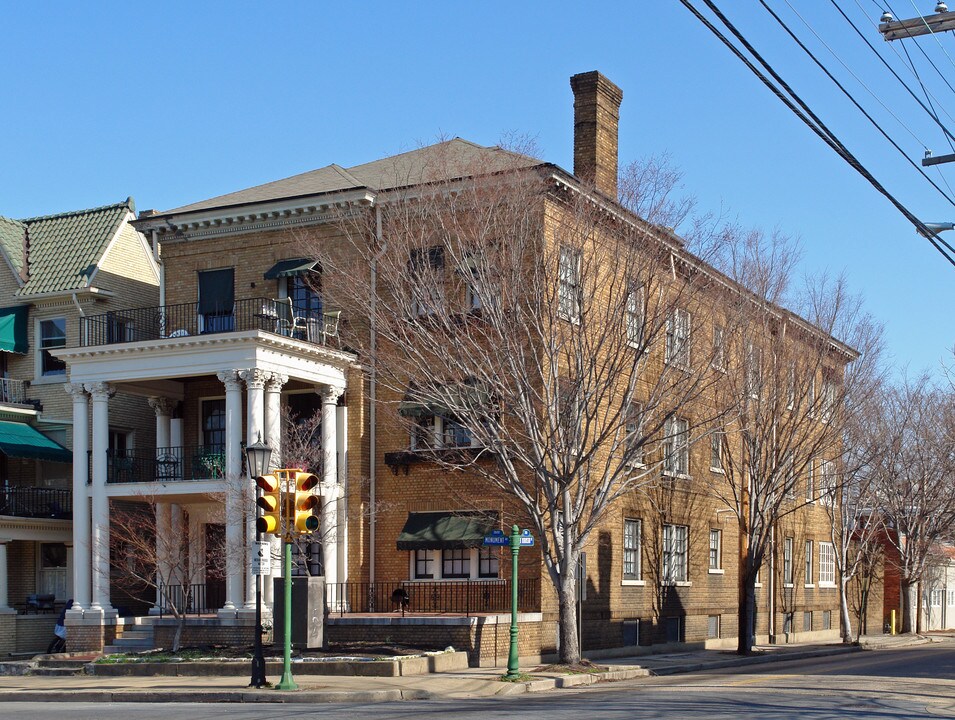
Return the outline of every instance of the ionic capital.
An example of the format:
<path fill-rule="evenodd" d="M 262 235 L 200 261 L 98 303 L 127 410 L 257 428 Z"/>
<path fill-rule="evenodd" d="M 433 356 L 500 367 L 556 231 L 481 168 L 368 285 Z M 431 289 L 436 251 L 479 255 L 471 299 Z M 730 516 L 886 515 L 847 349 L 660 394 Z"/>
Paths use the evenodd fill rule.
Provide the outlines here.
<path fill-rule="evenodd" d="M 94 401 L 101 400 L 107 400 L 115 395 L 115 388 L 108 383 L 104 382 L 84 383 L 84 388 L 92 397 Z"/>
<path fill-rule="evenodd" d="M 257 389 L 264 388 L 266 382 L 269 378 L 271 374 L 263 369 L 257 368 L 242 370 L 237 374 L 245 381 L 247 388 L 252 389 Z"/>
<path fill-rule="evenodd" d="M 345 391 L 345 387 L 328 384 L 316 389 L 316 390 L 321 396 L 323 404 L 336 404 Z"/>
<path fill-rule="evenodd" d="M 176 406 L 176 401 L 165 397 L 149 397 L 147 402 L 154 410 L 157 416 L 171 416 L 172 413 Z"/>
<path fill-rule="evenodd" d="M 75 403 L 84 403 L 88 401 L 88 392 L 82 383 L 66 383 L 64 386 L 64 390 L 70 395 L 71 395 Z"/>
<path fill-rule="evenodd" d="M 237 376 L 237 370 L 231 369 L 217 372 L 217 377 L 225 386 L 226 391 L 241 391 L 241 383 Z"/>
<path fill-rule="evenodd" d="M 282 387 L 288 382 L 288 375 L 273 372 L 267 380 L 266 379 L 265 388 L 266 392 L 274 393 L 275 392 L 280 392 Z"/>

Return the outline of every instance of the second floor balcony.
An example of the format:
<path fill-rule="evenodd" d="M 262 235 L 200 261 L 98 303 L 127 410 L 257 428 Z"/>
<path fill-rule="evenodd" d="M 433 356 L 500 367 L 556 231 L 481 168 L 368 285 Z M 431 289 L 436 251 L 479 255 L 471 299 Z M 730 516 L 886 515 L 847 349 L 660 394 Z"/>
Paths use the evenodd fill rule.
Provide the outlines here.
<path fill-rule="evenodd" d="M 325 345 L 338 335 L 339 312 L 306 310 L 295 307 L 288 299 L 250 298 L 236 301 L 226 308 L 204 307 L 197 303 L 192 303 L 120 310 L 82 318 L 80 343 L 82 347 L 88 347 L 176 338 L 258 330 L 293 338 L 314 344 Z"/>
<path fill-rule="evenodd" d="M 129 450 L 109 453 L 107 483 L 112 484 L 124 483 L 173 482 L 211 480 L 220 480 L 225 478 L 225 446 L 215 445 L 213 446 L 190 446 Z M 245 471 L 243 458 L 243 477 Z"/>
<path fill-rule="evenodd" d="M 72 519 L 72 493 L 70 489 L 62 488 L 27 487 L 7 487 L 0 490 L 0 516 L 33 518 Z"/>
<path fill-rule="evenodd" d="M 29 384 L 26 381 L 8 378 L 0 378 L 0 403 L 13 404 L 32 404 L 27 397 L 27 389 Z"/>

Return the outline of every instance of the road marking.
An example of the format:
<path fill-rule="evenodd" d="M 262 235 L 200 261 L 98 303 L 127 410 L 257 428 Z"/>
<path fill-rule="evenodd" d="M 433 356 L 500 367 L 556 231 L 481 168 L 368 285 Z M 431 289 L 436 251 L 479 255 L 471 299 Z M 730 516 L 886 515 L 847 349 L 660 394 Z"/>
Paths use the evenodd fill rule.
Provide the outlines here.
<path fill-rule="evenodd" d="M 783 674 L 779 675 L 762 675 L 732 682 L 726 684 L 729 686 L 738 686 L 756 684 L 763 682 L 788 679 L 795 677 L 797 676 L 793 674 Z"/>

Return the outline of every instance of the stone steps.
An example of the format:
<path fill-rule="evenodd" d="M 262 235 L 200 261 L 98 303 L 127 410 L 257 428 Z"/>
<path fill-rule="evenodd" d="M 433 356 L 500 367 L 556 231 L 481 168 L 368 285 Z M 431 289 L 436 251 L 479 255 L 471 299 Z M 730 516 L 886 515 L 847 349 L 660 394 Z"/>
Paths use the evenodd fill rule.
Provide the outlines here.
<path fill-rule="evenodd" d="M 150 624 L 136 624 L 124 629 L 115 639 L 112 644 L 104 647 L 104 654 L 144 652 L 155 649 L 154 638 L 154 627 Z"/>

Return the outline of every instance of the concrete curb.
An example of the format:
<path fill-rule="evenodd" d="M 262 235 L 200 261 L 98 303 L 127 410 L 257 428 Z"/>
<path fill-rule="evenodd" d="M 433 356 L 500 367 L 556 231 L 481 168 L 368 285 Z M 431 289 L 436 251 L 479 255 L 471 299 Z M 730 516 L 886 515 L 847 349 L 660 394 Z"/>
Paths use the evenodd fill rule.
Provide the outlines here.
<path fill-rule="evenodd" d="M 650 668 L 649 673 L 653 676 L 661 676 L 701 671 L 705 670 L 797 660 L 833 655 L 861 652 L 864 648 L 854 645 L 836 646 L 803 651 L 796 651 L 781 653 L 770 653 L 755 656 L 731 658 L 657 668 Z"/>
<path fill-rule="evenodd" d="M 268 690 L 202 691 L 178 690 L 174 691 L 136 690 L 114 691 L 81 690 L 69 691 L 36 691 L 20 690 L 13 692 L 0 692 L 0 702 L 40 702 L 103 703 L 338 703 L 389 702 L 404 700 L 427 700 L 435 698 L 434 694 L 426 691 L 394 689 L 350 692 L 328 691 L 300 691 L 280 692 L 273 689 Z"/>

